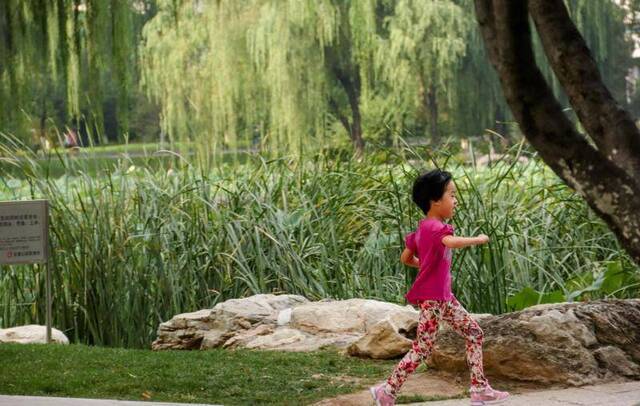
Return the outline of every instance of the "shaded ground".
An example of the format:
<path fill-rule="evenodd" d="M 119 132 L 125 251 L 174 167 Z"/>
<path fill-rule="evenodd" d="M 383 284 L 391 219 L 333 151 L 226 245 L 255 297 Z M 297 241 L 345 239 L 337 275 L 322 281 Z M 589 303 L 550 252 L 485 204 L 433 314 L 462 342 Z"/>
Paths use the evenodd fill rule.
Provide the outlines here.
<path fill-rule="evenodd" d="M 433 370 L 412 373 L 403 386 L 398 397 L 398 404 L 423 404 L 415 402 L 427 402 L 426 405 L 468 405 L 468 383 L 469 377 L 467 373 L 456 374 Z M 583 391 L 587 389 L 570 387 L 543 385 L 531 383 L 490 379 L 491 385 L 497 389 L 509 391 L 512 395 L 522 395 L 531 402 L 530 396 L 549 391 L 562 393 L 567 391 L 570 393 Z M 313 404 L 313 406 L 357 406 L 374 404 L 367 388 L 355 393 L 322 400 Z M 639 406 L 640 404 L 640 382 L 631 382 L 631 388 L 637 391 Z M 572 404 L 578 405 L 582 403 L 563 403 L 568 405 Z M 609 406 L 618 405 L 618 403 L 608 403 Z M 610 396 L 609 391 L 600 391 Z M 532 404 L 527 402 L 518 404 L 527 405 Z M 443 400 L 447 402 L 433 402 Z M 506 404 L 511 405 L 513 400 Z M 596 386 L 583 387 L 591 388 Z"/>
<path fill-rule="evenodd" d="M 526 392 L 521 394 L 514 394 L 509 400 L 502 404 L 506 406 L 617 406 L 640 406 L 640 380 L 621 383 L 611 383 L 599 385 L 588 385 L 588 386 Z M 466 399 L 450 400 L 412 404 L 409 406 L 468 406 L 470 400 Z"/>
<path fill-rule="evenodd" d="M 437 371 L 432 370 L 424 372 L 416 372 L 410 375 L 403 386 L 397 402 L 410 401 L 414 402 L 421 401 L 457 398 L 464 396 L 465 386 L 463 385 L 461 377 Z M 314 406 L 358 406 L 362 405 L 373 404 L 368 388 L 352 394 L 345 395 L 323 400 L 314 404 Z"/>
<path fill-rule="evenodd" d="M 526 384 L 501 382 L 493 380 L 493 386 L 511 391 L 513 395 L 504 405 L 517 406 L 640 406 L 640 381 L 634 381 L 558 389 L 541 389 Z M 409 403 L 409 406 L 460 406 L 469 404 L 461 377 L 435 371 L 414 373 L 407 381 L 402 389 L 404 394 L 400 401 L 416 402 L 418 396 L 423 399 L 419 403 Z M 0 406 L 172 406 L 186 406 L 186 403 L 172 403 L 144 402 L 104 399 L 100 400 L 81 398 L 17 396 L 0 395 Z M 368 391 L 364 390 L 353 394 L 340 396 L 315 403 L 313 405 L 372 405 L 373 403 Z M 341 376 L 332 376 L 336 382 L 366 383 L 366 379 Z M 430 399 L 448 397 L 459 397 L 455 399 L 426 401 Z M 326 374 L 318 374 L 315 379 L 326 379 Z M 215 404 L 206 403 L 210 406 Z"/>

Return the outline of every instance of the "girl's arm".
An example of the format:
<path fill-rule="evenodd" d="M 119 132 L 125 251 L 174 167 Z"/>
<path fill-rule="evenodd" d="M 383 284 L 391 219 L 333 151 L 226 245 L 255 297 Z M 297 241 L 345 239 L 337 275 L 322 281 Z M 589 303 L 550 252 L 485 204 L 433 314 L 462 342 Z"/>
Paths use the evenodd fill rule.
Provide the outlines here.
<path fill-rule="evenodd" d="M 414 252 L 411 250 L 407 248 L 405 248 L 401 255 L 400 260 L 402 263 L 408 266 L 412 267 L 419 268 L 419 259 L 414 256 Z"/>
<path fill-rule="evenodd" d="M 442 243 L 446 246 L 450 248 L 463 248 L 468 246 L 477 245 L 483 244 L 489 242 L 489 237 L 483 234 L 481 234 L 475 237 L 461 237 L 448 235 L 442 238 Z"/>

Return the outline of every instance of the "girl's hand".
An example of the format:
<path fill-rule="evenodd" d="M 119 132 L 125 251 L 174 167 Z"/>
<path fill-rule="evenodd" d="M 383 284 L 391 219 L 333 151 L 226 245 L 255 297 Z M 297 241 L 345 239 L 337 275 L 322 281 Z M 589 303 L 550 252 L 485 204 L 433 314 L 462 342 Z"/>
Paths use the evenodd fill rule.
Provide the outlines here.
<path fill-rule="evenodd" d="M 402 254 L 401 255 L 400 261 L 404 264 L 411 267 L 419 268 L 419 260 L 414 254 L 414 252 L 409 249 L 405 248 Z"/>
<path fill-rule="evenodd" d="M 489 242 L 489 238 L 488 236 L 484 234 L 481 234 L 476 237 L 478 244 L 484 244 Z"/>
<path fill-rule="evenodd" d="M 418 258 L 414 256 L 412 260 L 411 259 L 411 264 L 409 266 L 416 268 L 420 268 L 419 258 L 418 260 Z"/>

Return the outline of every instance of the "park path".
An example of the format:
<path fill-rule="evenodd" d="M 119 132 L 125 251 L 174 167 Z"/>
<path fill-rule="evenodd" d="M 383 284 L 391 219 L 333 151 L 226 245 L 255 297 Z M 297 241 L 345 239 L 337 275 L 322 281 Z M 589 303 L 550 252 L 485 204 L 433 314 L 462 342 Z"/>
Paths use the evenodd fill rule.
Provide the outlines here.
<path fill-rule="evenodd" d="M 126 401 L 120 400 L 98 399 L 70 398 L 56 397 L 13 396 L 0 395 L 0 406 L 179 406 L 212 406 L 212 404 L 192 404 L 160 402 L 136 401 Z"/>
<path fill-rule="evenodd" d="M 640 380 L 621 383 L 613 383 L 572 388 L 536 391 L 513 395 L 510 399 L 500 404 L 506 406 L 640 406 Z M 196 404 L 186 404 L 159 402 L 148 402 L 113 400 L 80 399 L 48 397 L 12 396 L 0 395 L 0 406 L 188 406 L 205 406 Z M 456 406 L 469 405 L 469 399 L 453 399 L 451 400 L 424 402 L 408 404 L 408 406 Z M 362 400 L 362 405 L 373 405 L 371 397 Z"/>
<path fill-rule="evenodd" d="M 572 388 L 538 391 L 515 395 L 499 405 L 510 406 L 625 406 L 640 406 L 640 381 L 632 381 L 634 382 L 617 383 L 613 383 Z M 411 406 L 469 406 L 469 399 L 452 399 L 452 400 L 415 403 L 409 404 Z"/>

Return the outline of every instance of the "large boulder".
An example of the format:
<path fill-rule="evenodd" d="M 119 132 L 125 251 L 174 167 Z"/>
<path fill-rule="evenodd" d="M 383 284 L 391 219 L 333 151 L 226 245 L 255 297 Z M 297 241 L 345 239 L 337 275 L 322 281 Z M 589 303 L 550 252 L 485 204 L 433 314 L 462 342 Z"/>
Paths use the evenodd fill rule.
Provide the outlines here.
<path fill-rule="evenodd" d="M 376 323 L 372 323 L 365 333 L 348 347 L 347 351 L 350 355 L 380 359 L 385 359 L 396 358 L 402 356 L 411 349 L 413 339 L 415 339 L 419 315 L 419 311 L 415 310 L 412 312 L 394 312 L 390 313 Z"/>
<path fill-rule="evenodd" d="M 640 299 L 618 300 L 613 299 L 581 303 L 562 303 L 533 306 L 522 311 L 482 318 L 479 323 L 484 332 L 483 354 L 485 371 L 492 376 L 549 384 L 558 383 L 574 385 L 582 385 L 618 379 L 640 379 Z M 463 339 L 446 325 L 438 336 L 432 356 L 427 364 L 438 369 L 463 371 L 467 369 Z"/>
<path fill-rule="evenodd" d="M 0 343 L 41 344 L 46 344 L 46 326 L 38 325 L 25 325 L 16 327 L 4 329 L 0 329 Z M 69 344 L 69 341 L 65 334 L 58 329 L 52 328 L 51 333 L 51 339 L 52 343 L 63 344 Z"/>
<path fill-rule="evenodd" d="M 375 300 L 359 299 L 349 299 L 347 300 L 316 302 L 311 302 L 293 309 L 290 322 L 291 327 L 314 334 L 321 333 L 349 333 L 364 334 L 383 319 L 387 317 L 395 317 L 403 315 L 410 318 L 414 329 L 417 324 L 418 312 L 410 306 L 403 307 L 395 304 Z"/>
<path fill-rule="evenodd" d="M 159 325 L 158 332 L 158 337 L 152 344 L 152 349 L 199 349 L 212 348 L 221 346 L 240 331 L 249 330 L 260 324 L 272 324 L 276 323 L 278 311 L 289 309 L 303 303 L 308 303 L 307 299 L 298 295 L 284 295 L 260 294 L 242 299 L 231 299 L 215 305 L 213 309 L 206 309 L 195 312 L 176 315 L 170 320 Z"/>
<path fill-rule="evenodd" d="M 160 325 L 157 339 L 151 347 L 155 349 L 249 348 L 294 351 L 310 351 L 329 346 L 354 356 L 388 359 L 401 357 L 409 350 L 415 337 L 419 313 L 414 307 L 362 299 L 309 301 L 303 297 L 294 295 L 276 296 L 267 294 L 229 300 L 209 309 L 178 315 Z M 540 305 L 520 311 L 500 315 L 471 314 L 484 331 L 484 368 L 489 376 L 548 384 L 558 383 L 576 385 L 623 379 L 640 379 L 640 299 L 604 300 L 583 303 L 564 303 Z M 432 355 L 427 361 L 429 366 L 445 371 L 458 372 L 467 370 L 464 340 L 442 322 Z"/>
<path fill-rule="evenodd" d="M 358 340 L 380 320 L 391 319 L 404 331 L 415 330 L 418 312 L 410 306 L 403 307 L 395 304 L 373 300 L 357 299 L 310 302 L 303 297 L 295 295 L 283 295 L 261 294 L 242 299 L 233 299 L 217 304 L 214 308 L 175 316 L 170 320 L 159 325 L 158 338 L 151 344 L 154 350 L 169 349 L 202 349 L 219 347 L 228 348 L 236 348 L 275 349 L 293 351 L 310 351 L 329 346 L 343 349 Z M 395 356 L 407 351 L 400 349 L 395 351 L 387 349 L 387 354 L 392 351 Z"/>

